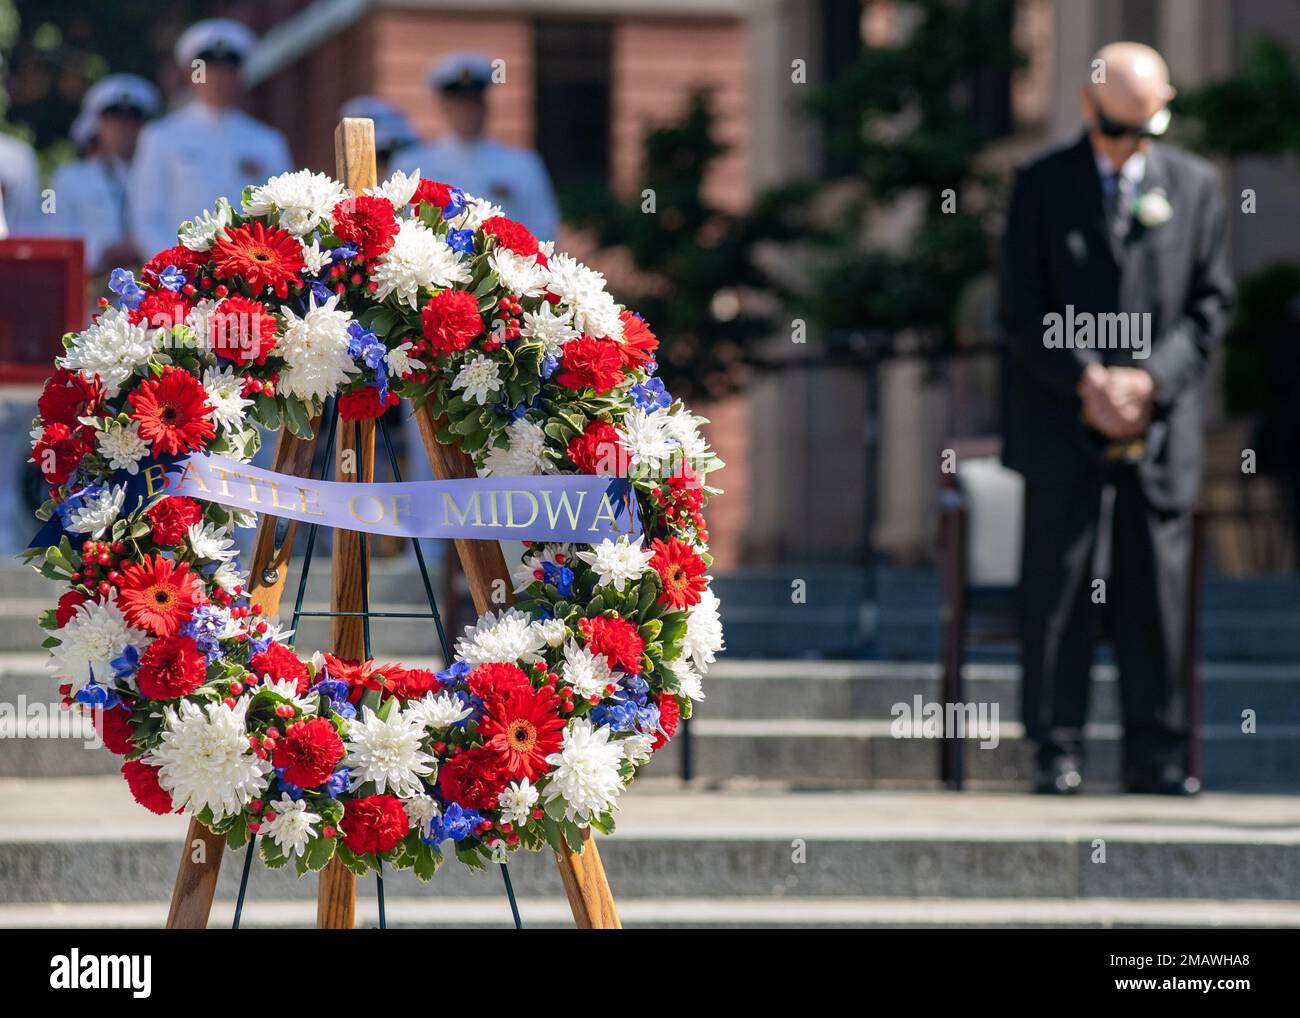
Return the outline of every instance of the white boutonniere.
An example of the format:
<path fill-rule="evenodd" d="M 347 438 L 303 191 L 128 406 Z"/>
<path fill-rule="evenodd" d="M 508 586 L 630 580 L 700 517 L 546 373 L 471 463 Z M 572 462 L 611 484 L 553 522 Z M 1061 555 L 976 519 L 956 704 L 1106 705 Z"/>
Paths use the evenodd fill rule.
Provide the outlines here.
<path fill-rule="evenodd" d="M 1173 209 L 1163 189 L 1158 187 L 1139 195 L 1134 206 L 1134 213 L 1139 222 L 1145 227 L 1150 228 L 1158 227 L 1171 219 L 1173 214 Z"/>

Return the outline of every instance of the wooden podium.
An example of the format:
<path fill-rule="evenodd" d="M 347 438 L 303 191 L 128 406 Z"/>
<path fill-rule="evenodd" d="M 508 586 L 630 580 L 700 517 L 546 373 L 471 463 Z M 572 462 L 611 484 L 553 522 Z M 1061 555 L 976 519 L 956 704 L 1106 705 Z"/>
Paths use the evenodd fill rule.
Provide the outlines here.
<path fill-rule="evenodd" d="M 332 651 L 341 658 L 359 660 L 366 656 L 363 612 L 367 610 L 368 543 L 357 531 L 335 531 L 332 567 L 332 611 L 359 614 L 332 618 Z M 167 928 L 206 928 L 225 848 L 225 840 L 192 819 L 181 858 L 167 922 Z M 575 853 L 567 847 L 554 853 L 577 928 L 619 928 L 621 924 L 590 829 L 583 831 L 584 850 Z M 277 612 L 285 584 L 297 524 L 263 514 L 259 524 L 250 571 L 250 598 L 269 617 Z M 454 543 L 476 610 L 480 613 L 507 606 L 513 599 L 509 572 L 498 542 L 458 539 Z M 356 194 L 377 183 L 373 121 L 343 119 L 334 132 L 338 178 Z M 355 927 L 356 878 L 335 856 L 319 874 L 317 928 L 348 929 Z M 375 422 L 367 421 L 354 428 L 340 427 L 336 442 L 335 475 L 339 481 L 373 481 Z M 435 477 L 442 480 L 477 476 L 471 459 L 457 448 L 441 445 L 436 438 L 436 424 L 427 403 L 415 413 L 423 444 Z M 280 434 L 273 470 L 303 476 L 308 475 L 321 423 L 316 420 L 311 439 L 298 439 L 286 430 Z M 492 602 L 493 589 L 505 592 L 505 601 Z M 245 850 L 255 851 L 255 840 Z"/>

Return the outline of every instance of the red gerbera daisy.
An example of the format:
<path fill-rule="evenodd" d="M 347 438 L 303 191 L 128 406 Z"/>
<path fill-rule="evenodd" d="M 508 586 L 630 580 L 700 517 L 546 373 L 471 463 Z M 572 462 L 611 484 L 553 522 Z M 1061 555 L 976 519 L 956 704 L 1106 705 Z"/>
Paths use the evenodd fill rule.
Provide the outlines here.
<path fill-rule="evenodd" d="M 349 687 L 349 701 L 355 703 L 359 701 L 366 690 L 378 690 L 383 688 L 383 674 L 377 671 L 374 661 L 370 660 L 359 663 L 341 659 L 331 654 L 324 654 L 325 670 L 330 678 L 345 682 Z"/>
<path fill-rule="evenodd" d="M 223 237 L 214 244 L 212 252 L 219 273 L 224 276 L 237 278 L 248 285 L 254 295 L 258 295 L 269 285 L 281 299 L 287 296 L 289 283 L 300 281 L 300 272 L 304 265 L 301 243 L 288 232 L 278 227 L 267 228 L 261 221 L 234 228 L 228 228 Z"/>
<path fill-rule="evenodd" d="M 215 355 L 244 366 L 253 363 L 262 365 L 276 343 L 276 320 L 260 302 L 236 295 L 221 301 L 208 318 L 209 342 Z"/>
<path fill-rule="evenodd" d="M 139 435 L 151 444 L 154 456 L 172 455 L 201 448 L 205 441 L 215 436 L 215 428 L 211 418 L 212 410 L 202 384 L 187 371 L 174 367 L 167 367 L 160 378 L 144 380 L 128 397 L 133 409 L 128 416 L 139 422 Z"/>
<path fill-rule="evenodd" d="M 561 703 L 550 689 L 533 689 L 519 687 L 504 695 L 487 700 L 479 726 L 479 733 L 486 745 L 500 754 L 505 766 L 514 778 L 525 777 L 531 779 L 548 771 L 547 756 L 560 750 L 563 738 L 564 721 L 559 712 Z"/>
<path fill-rule="evenodd" d="M 169 496 L 161 499 L 148 509 L 145 514 L 151 523 L 151 535 L 154 542 L 161 546 L 179 545 L 185 538 L 189 527 L 201 521 L 203 513 L 202 509 L 196 501 L 184 496 Z"/>
<path fill-rule="evenodd" d="M 201 595 L 199 579 L 189 573 L 188 563 L 177 565 L 159 555 L 153 555 L 124 567 L 119 587 L 118 604 L 130 625 L 159 636 L 171 636 L 188 619 L 200 602 Z"/>
<path fill-rule="evenodd" d="M 640 316 L 629 310 L 624 310 L 620 316 L 623 323 L 622 340 L 617 344 L 623 368 L 637 368 L 647 363 L 651 358 L 658 345 L 657 338 Z"/>
<path fill-rule="evenodd" d="M 704 576 L 707 567 L 693 547 L 673 537 L 667 544 L 660 539 L 654 540 L 649 548 L 655 553 L 648 564 L 658 573 L 662 583 L 662 590 L 658 599 L 660 603 L 677 610 L 684 609 L 699 602 L 702 594 L 707 587 L 707 580 Z"/>
<path fill-rule="evenodd" d="M 363 195 L 342 200 L 334 206 L 335 232 L 342 240 L 357 245 L 360 254 L 368 260 L 377 258 L 389 250 L 398 232 L 399 227 L 392 202 L 384 197 Z"/>
<path fill-rule="evenodd" d="M 613 666 L 629 674 L 638 674 L 641 669 L 641 656 L 644 649 L 644 641 L 631 623 L 620 617 L 599 616 L 594 619 L 581 619 L 578 625 L 586 636 L 590 648 L 593 652 L 603 654 Z"/>

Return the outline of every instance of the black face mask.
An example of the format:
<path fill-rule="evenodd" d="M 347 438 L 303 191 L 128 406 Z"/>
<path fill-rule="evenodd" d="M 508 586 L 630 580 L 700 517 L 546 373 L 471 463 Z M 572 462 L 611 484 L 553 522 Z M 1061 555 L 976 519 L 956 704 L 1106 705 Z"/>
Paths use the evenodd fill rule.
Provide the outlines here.
<path fill-rule="evenodd" d="M 1127 136 L 1131 137 L 1148 138 L 1157 137 L 1163 134 L 1167 128 L 1170 118 L 1168 110 L 1163 108 L 1143 123 L 1136 125 L 1123 124 L 1106 116 L 1097 103 L 1093 101 L 1092 106 L 1097 128 L 1104 136 L 1116 138 Z"/>

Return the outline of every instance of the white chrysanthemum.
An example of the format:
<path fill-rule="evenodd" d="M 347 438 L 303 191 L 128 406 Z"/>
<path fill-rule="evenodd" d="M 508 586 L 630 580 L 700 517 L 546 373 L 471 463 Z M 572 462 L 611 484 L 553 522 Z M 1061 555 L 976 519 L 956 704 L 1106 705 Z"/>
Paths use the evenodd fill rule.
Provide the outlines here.
<path fill-rule="evenodd" d="M 555 618 L 538 620 L 535 624 L 547 646 L 551 648 L 560 647 L 565 641 L 568 635 L 568 630 L 563 620 Z"/>
<path fill-rule="evenodd" d="M 702 686 L 702 677 L 689 661 L 679 660 L 667 665 L 675 675 L 678 681 L 680 692 L 694 701 L 703 701 L 705 697 Z"/>
<path fill-rule="evenodd" d="M 465 399 L 483 405 L 500 389 L 501 382 L 498 364 L 487 355 L 480 354 L 460 368 L 452 383 L 452 390 L 465 390 Z"/>
<path fill-rule="evenodd" d="M 310 244 L 302 243 L 302 255 L 304 263 L 304 276 L 319 276 L 332 262 L 332 251 L 320 247 L 319 238 L 313 237 Z"/>
<path fill-rule="evenodd" d="M 548 756 L 547 761 L 553 768 L 548 774 L 547 801 L 562 798 L 566 806 L 565 815 L 568 820 L 582 823 L 607 812 L 615 806 L 623 785 L 619 767 L 623 758 L 622 746 L 617 742 L 610 742 L 610 728 L 593 726 L 585 717 L 573 721 L 566 730 L 561 750 Z"/>
<path fill-rule="evenodd" d="M 413 346 L 413 342 L 407 341 L 385 353 L 385 362 L 389 374 L 398 378 L 403 378 L 412 371 L 422 370 L 424 366 L 423 362 L 411 357 L 410 352 Z"/>
<path fill-rule="evenodd" d="M 666 435 L 680 447 L 685 457 L 696 471 L 702 474 L 721 468 L 723 464 L 710 448 L 708 443 L 700 433 L 699 424 L 706 423 L 706 419 L 684 412 L 663 415 L 663 426 Z"/>
<path fill-rule="evenodd" d="M 472 716 L 474 710 L 457 696 L 446 690 L 436 694 L 430 693 L 418 701 L 411 702 L 407 709 L 413 716 L 418 718 L 423 727 L 437 731 L 448 728 Z"/>
<path fill-rule="evenodd" d="M 219 586 L 228 593 L 233 593 L 236 587 L 246 587 L 247 581 L 245 574 L 240 571 L 233 562 L 226 562 L 221 564 L 212 576 L 212 580 Z"/>
<path fill-rule="evenodd" d="M 548 260 L 549 281 L 548 290 L 560 297 L 563 303 L 574 308 L 605 290 L 605 278 L 603 274 L 585 265 L 570 255 L 562 253 Z"/>
<path fill-rule="evenodd" d="M 498 802 L 503 821 L 519 826 L 526 824 L 531 817 L 531 812 L 539 800 L 539 791 L 526 777 L 511 783 L 499 793 Z"/>
<path fill-rule="evenodd" d="M 662 476 L 669 465 L 676 446 L 666 433 L 664 426 L 666 415 L 661 411 L 647 413 L 639 408 L 634 408 L 626 414 L 617 430 L 621 441 L 628 450 L 630 464 L 634 466 L 646 466 L 653 476 Z"/>
<path fill-rule="evenodd" d="M 286 361 L 286 370 L 281 374 L 280 389 L 283 393 L 305 399 L 322 399 L 335 391 L 360 370 L 349 352 L 351 312 L 338 309 L 339 295 L 332 296 L 322 305 L 318 306 L 313 294 L 308 311 L 300 319 L 288 306 L 283 309 L 286 328 L 276 347 L 276 353 Z"/>
<path fill-rule="evenodd" d="M 487 220 L 504 214 L 503 208 L 487 200 L 467 193 L 465 207 L 456 219 L 457 228 L 477 230 Z"/>
<path fill-rule="evenodd" d="M 576 555 L 597 573 L 599 585 L 612 586 L 618 591 L 623 591 L 628 582 L 638 580 L 647 569 L 654 552 L 642 549 L 643 533 L 632 542 L 624 535 L 615 540 L 606 538 L 587 551 L 579 551 Z"/>
<path fill-rule="evenodd" d="M 433 823 L 440 818 L 441 812 L 439 805 L 433 798 L 427 795 L 422 794 L 403 800 L 403 805 L 406 812 L 410 828 L 418 830 L 422 838 L 430 837 Z"/>
<path fill-rule="evenodd" d="M 564 661 L 559 670 L 559 678 L 569 685 L 580 698 L 605 695 L 606 687 L 612 680 L 611 669 L 607 658 L 602 654 L 596 653 L 572 640 L 564 646 Z"/>
<path fill-rule="evenodd" d="M 79 605 L 72 617 L 56 634 L 61 644 L 51 648 L 48 667 L 56 676 L 77 683 L 84 682 L 92 673 L 99 682 L 106 682 L 112 675 L 111 661 L 119 657 L 129 645 L 141 650 L 150 642 L 147 635 L 129 626 L 115 601 L 98 602 L 90 601 Z"/>
<path fill-rule="evenodd" d="M 614 341 L 621 340 L 623 335 L 623 326 L 620 307 L 608 292 L 602 291 L 583 298 L 581 302 L 573 306 L 575 325 L 587 335 L 595 337 L 603 337 Z"/>
<path fill-rule="evenodd" d="M 238 555 L 238 549 L 228 530 L 215 524 L 203 521 L 188 526 L 186 538 L 193 554 L 200 559 L 222 562 L 232 561 Z"/>
<path fill-rule="evenodd" d="M 472 666 L 491 662 L 516 663 L 521 661 L 530 664 L 539 659 L 539 652 L 546 643 L 528 615 L 514 608 L 508 608 L 497 614 L 489 612 L 479 618 L 477 625 L 466 627 L 464 636 L 456 643 L 456 654 Z"/>
<path fill-rule="evenodd" d="M 217 199 L 213 210 L 204 212 L 193 221 L 187 221 L 182 224 L 178 234 L 181 245 L 190 250 L 198 252 L 208 251 L 218 238 L 233 221 L 233 209 L 228 200 L 223 197 Z"/>
<path fill-rule="evenodd" d="M 392 246 L 378 261 L 371 277 L 377 286 L 373 299 L 380 302 L 394 293 L 413 310 L 418 307 L 418 295 L 421 288 L 443 288 L 470 281 L 471 275 L 467 262 L 440 237 L 417 219 L 402 220 Z"/>
<path fill-rule="evenodd" d="M 420 172 L 418 168 L 411 174 L 407 174 L 401 171 L 396 171 L 387 179 L 374 188 L 369 188 L 364 192 L 366 195 L 387 198 L 399 212 L 409 203 L 420 183 Z"/>
<path fill-rule="evenodd" d="M 147 456 L 151 446 L 138 434 L 139 424 L 136 420 L 123 425 L 112 421 L 107 427 L 96 434 L 97 451 L 107 462 L 108 468 L 113 471 L 124 470 L 130 474 L 138 474 L 140 460 Z"/>
<path fill-rule="evenodd" d="M 252 800 L 260 797 L 267 787 L 272 765 L 268 760 L 259 759 L 251 750 L 244 720 L 250 699 L 245 696 L 232 708 L 221 702 L 209 703 L 202 707 L 190 699 L 164 710 L 161 743 L 143 758 L 145 763 L 158 767 L 158 783 L 169 792 L 175 805 L 194 814 L 210 807 L 215 822 L 240 811 Z"/>
<path fill-rule="evenodd" d="M 310 841 L 316 836 L 315 826 L 323 817 L 310 811 L 306 799 L 296 801 L 286 795 L 270 803 L 268 812 L 274 813 L 274 819 L 262 823 L 259 834 L 269 835 L 287 859 L 302 855 Z"/>
<path fill-rule="evenodd" d="M 419 747 L 425 734 L 420 712 L 392 709 L 385 720 L 366 705 L 359 717 L 349 722 L 345 744 L 350 775 L 350 788 L 354 791 L 366 782 L 373 782 L 381 795 L 389 788 L 395 795 L 406 796 L 422 794 L 421 777 L 428 777 L 431 782 L 436 775 L 436 759 Z"/>
<path fill-rule="evenodd" d="M 548 563 L 558 565 L 568 561 L 573 555 L 573 546 L 567 542 L 533 547 L 523 558 L 512 574 L 516 592 L 521 592 L 537 579 L 536 571 Z"/>
<path fill-rule="evenodd" d="M 546 355 L 559 357 L 567 343 L 582 336 L 581 331 L 573 326 L 573 313 L 568 310 L 560 311 L 548 302 L 542 302 L 536 312 L 524 312 L 521 336 L 541 343 Z"/>
<path fill-rule="evenodd" d="M 319 706 L 319 696 L 315 693 L 299 694 L 297 680 L 292 678 L 284 678 L 278 679 L 267 677 L 257 686 L 261 690 L 271 690 L 292 703 L 298 712 L 309 716 L 317 713 Z"/>
<path fill-rule="evenodd" d="M 202 383 L 208 402 L 213 407 L 212 420 L 220 428 L 230 431 L 238 431 L 244 426 L 247 408 L 253 405 L 253 401 L 242 394 L 242 379 L 233 368 L 227 367 L 209 367 L 203 372 Z"/>
<path fill-rule="evenodd" d="M 82 373 L 87 379 L 98 374 L 109 396 L 116 396 L 123 382 L 136 370 L 146 364 L 155 351 L 155 338 L 144 324 L 132 324 L 125 308 L 112 307 L 104 311 L 90 327 L 75 336 L 65 355 L 56 361 L 57 366 Z"/>
<path fill-rule="evenodd" d="M 489 254 L 489 263 L 500 279 L 502 285 L 508 292 L 517 296 L 533 298 L 541 296 L 546 288 L 548 273 L 545 267 L 537 263 L 535 255 L 524 255 L 498 247 Z"/>
<path fill-rule="evenodd" d="M 73 532 L 88 534 L 96 538 L 100 537 L 119 517 L 124 502 L 126 490 L 123 485 L 109 485 L 93 496 L 83 498 L 79 507 L 69 511 L 66 522 L 66 529 Z"/>
<path fill-rule="evenodd" d="M 279 211 L 279 226 L 296 237 L 302 237 L 320 225 L 322 221 L 332 222 L 331 214 L 335 205 L 348 195 L 345 187 L 339 182 L 323 174 L 304 169 L 280 174 L 268 180 L 266 184 L 253 188 L 243 206 L 246 215 L 264 217 Z"/>
<path fill-rule="evenodd" d="M 683 644 L 683 658 L 689 661 L 701 675 L 706 674 L 709 665 L 715 661 L 717 653 L 724 649 L 723 631 L 719 616 L 719 602 L 712 590 L 706 589 L 701 595 L 700 601 L 689 610 Z"/>
<path fill-rule="evenodd" d="M 556 469 L 555 462 L 545 455 L 546 437 L 542 427 L 523 417 L 508 425 L 505 435 L 505 445 L 491 448 L 485 455 L 482 466 L 481 476 L 528 476 L 554 473 Z"/>
<path fill-rule="evenodd" d="M 619 741 L 625 758 L 635 765 L 639 766 L 649 761 L 653 753 L 653 738 L 639 733 L 633 733 Z"/>

